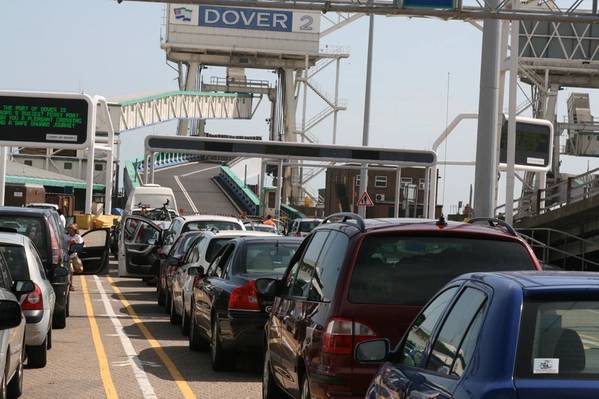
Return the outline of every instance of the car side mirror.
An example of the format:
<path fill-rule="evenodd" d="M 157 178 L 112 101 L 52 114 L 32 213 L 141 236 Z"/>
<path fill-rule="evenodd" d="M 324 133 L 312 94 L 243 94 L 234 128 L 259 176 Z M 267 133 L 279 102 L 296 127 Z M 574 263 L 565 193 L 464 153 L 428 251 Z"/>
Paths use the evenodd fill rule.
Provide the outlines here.
<path fill-rule="evenodd" d="M 205 273 L 204 268 L 201 266 L 193 266 L 195 267 L 190 267 L 187 269 L 188 275 L 200 278 L 204 277 Z"/>
<path fill-rule="evenodd" d="M 180 258 L 173 256 L 168 256 L 167 260 L 167 264 L 170 266 L 179 266 L 180 264 Z"/>
<path fill-rule="evenodd" d="M 354 357 L 358 362 L 365 363 L 378 363 L 386 361 L 388 359 L 390 352 L 390 344 L 388 339 L 375 339 L 373 340 L 364 341 L 357 345 L 355 350 Z"/>
<path fill-rule="evenodd" d="M 270 278 L 260 278 L 255 281 L 256 290 L 259 294 L 266 297 L 274 297 L 278 295 L 280 291 L 280 284 L 281 280 Z"/>
<path fill-rule="evenodd" d="M 12 292 L 18 297 L 24 294 L 27 294 L 34 291 L 35 289 L 35 285 L 33 281 L 31 280 L 15 280 L 12 287 Z"/>
<path fill-rule="evenodd" d="M 22 318 L 22 314 L 20 305 L 17 301 L 7 300 L 0 300 L 0 330 L 4 330 L 16 327 L 20 325 Z M 30 280 L 27 282 L 34 284 Z"/>

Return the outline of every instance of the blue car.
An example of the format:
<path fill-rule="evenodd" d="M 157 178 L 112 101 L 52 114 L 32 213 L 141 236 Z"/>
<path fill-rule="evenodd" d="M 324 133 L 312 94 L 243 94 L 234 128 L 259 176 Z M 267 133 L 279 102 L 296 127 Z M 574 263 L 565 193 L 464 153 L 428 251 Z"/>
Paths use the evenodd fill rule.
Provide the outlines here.
<path fill-rule="evenodd" d="M 355 358 L 363 364 L 385 361 L 369 388 L 365 398 L 498 399 L 599 399 L 599 273 L 559 272 L 515 272 L 511 273 L 476 273 L 460 276 L 448 284 L 424 307 L 394 351 L 390 351 L 387 339 L 377 339 L 363 342 L 356 347 Z"/>

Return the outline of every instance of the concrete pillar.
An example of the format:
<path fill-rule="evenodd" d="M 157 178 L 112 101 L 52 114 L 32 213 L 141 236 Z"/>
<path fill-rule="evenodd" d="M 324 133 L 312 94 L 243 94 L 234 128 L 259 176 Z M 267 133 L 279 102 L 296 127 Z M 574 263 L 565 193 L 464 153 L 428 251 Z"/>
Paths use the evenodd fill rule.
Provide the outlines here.
<path fill-rule="evenodd" d="M 297 99 L 295 96 L 295 88 L 294 69 L 287 68 L 282 70 L 282 81 L 284 86 L 283 105 L 283 125 L 284 133 L 283 137 L 285 142 L 297 142 L 297 136 L 295 131 L 296 127 L 296 119 Z M 299 178 L 299 169 L 295 160 L 291 166 L 285 167 L 282 190 L 282 199 L 284 202 L 287 198 L 292 203 L 300 199 L 301 195 L 301 190 Z"/>

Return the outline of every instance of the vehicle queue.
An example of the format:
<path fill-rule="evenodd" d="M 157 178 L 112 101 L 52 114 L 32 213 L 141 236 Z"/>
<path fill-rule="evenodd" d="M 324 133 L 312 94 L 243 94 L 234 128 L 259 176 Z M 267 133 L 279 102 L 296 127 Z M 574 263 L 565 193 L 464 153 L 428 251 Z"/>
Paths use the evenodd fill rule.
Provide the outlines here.
<path fill-rule="evenodd" d="M 156 284 L 156 299 L 189 342 L 190 351 L 208 351 L 213 371 L 235 370 L 238 354 L 251 353 L 263 358 L 262 399 L 289 398 L 525 398 L 595 398 L 599 392 L 599 339 L 595 320 L 599 275 L 591 273 L 544 272 L 531 247 L 508 225 L 496 219 L 474 219 L 466 223 L 416 219 L 364 219 L 352 213 L 334 214 L 322 220 L 301 220 L 290 223 L 286 238 L 278 226 L 228 217 L 205 215 L 179 216 L 168 210 L 168 201 L 160 208 L 125 213 L 114 235 L 105 229 L 86 231 L 78 254 L 85 274 L 106 273 L 110 236 L 118 238 L 119 274 L 142 278 L 149 284 Z M 23 365 L 45 367 L 47 350 L 52 347 L 52 330 L 67 327 L 72 270 L 59 216 L 53 208 L 0 208 L 0 337 L 3 365 L 1 397 L 20 397 L 23 384 Z"/>

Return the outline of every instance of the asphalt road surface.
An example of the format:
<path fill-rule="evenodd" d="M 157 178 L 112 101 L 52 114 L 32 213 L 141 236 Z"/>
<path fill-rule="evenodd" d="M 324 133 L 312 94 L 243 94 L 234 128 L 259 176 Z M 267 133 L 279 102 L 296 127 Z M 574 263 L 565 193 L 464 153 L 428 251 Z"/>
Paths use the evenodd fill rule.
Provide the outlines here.
<path fill-rule="evenodd" d="M 74 276 L 75 289 L 71 294 L 71 307 L 66 330 L 53 330 L 53 346 L 48 355 L 48 365 L 42 369 L 25 369 L 24 398 L 181 398 L 222 399 L 227 398 L 252 399 L 261 397 L 261 365 L 256 358 L 238 359 L 238 371 L 224 373 L 212 371 L 208 353 L 189 351 L 187 338 L 183 337 L 179 326 L 170 325 L 168 316 L 156 302 L 155 287 L 147 285 L 138 279 L 117 278 L 113 276 Z"/>

